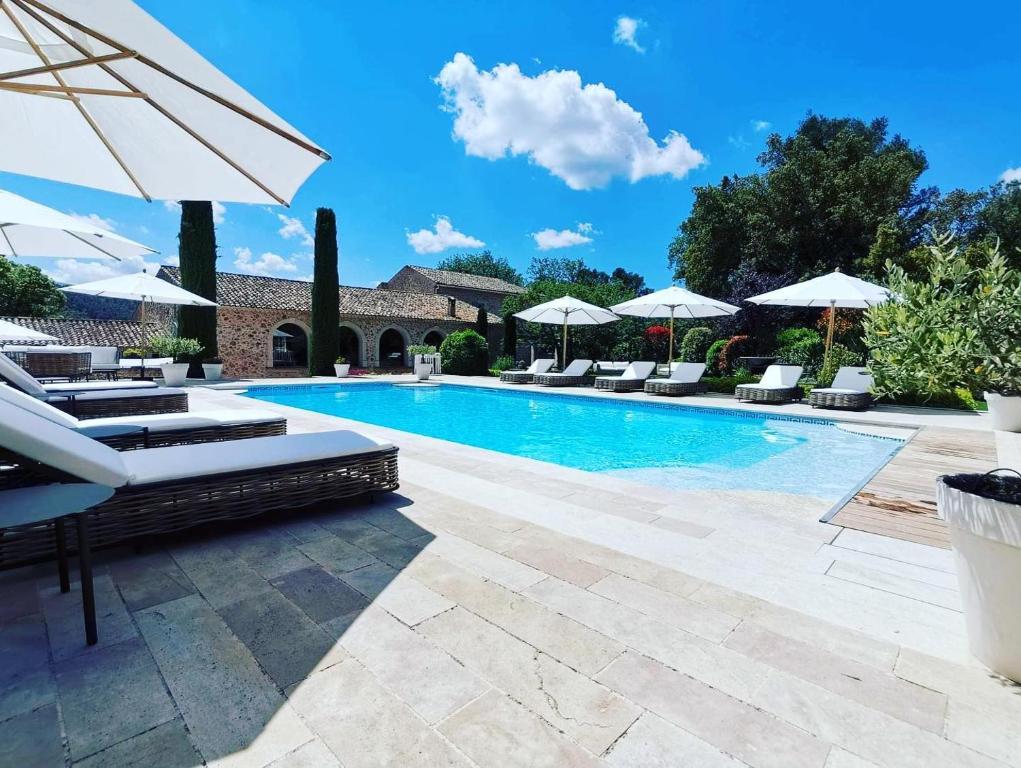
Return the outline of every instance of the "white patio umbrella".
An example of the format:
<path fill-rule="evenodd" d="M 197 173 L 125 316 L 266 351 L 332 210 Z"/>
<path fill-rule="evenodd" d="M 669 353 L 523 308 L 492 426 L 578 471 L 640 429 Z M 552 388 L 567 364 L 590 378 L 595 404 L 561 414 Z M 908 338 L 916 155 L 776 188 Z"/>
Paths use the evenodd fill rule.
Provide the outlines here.
<path fill-rule="evenodd" d="M 670 317 L 669 332 L 668 365 L 673 358 L 674 336 L 674 318 L 691 319 L 732 315 L 738 312 L 740 308 L 712 298 L 706 297 L 676 286 L 670 287 L 611 306 L 611 310 L 617 314 L 648 318 Z"/>
<path fill-rule="evenodd" d="M 155 253 L 154 249 L 128 239 L 86 221 L 78 219 L 9 192 L 0 189 L 0 255 L 20 257 L 101 258 L 121 259 Z"/>
<path fill-rule="evenodd" d="M 57 337 L 51 336 L 22 326 L 8 321 L 0 320 L 0 342 L 30 342 L 53 341 L 60 341 Z"/>
<path fill-rule="evenodd" d="M 515 314 L 514 316 L 526 321 L 547 324 L 562 324 L 563 348 L 562 366 L 566 366 L 568 325 L 596 325 L 612 322 L 621 319 L 610 311 L 568 296 L 564 296 L 535 306 Z"/>
<path fill-rule="evenodd" d="M 65 292 L 139 301 L 142 303 L 140 316 L 142 329 L 141 348 L 143 353 L 142 368 L 144 373 L 145 347 L 147 341 L 146 320 L 146 303 L 193 306 L 216 307 L 216 303 L 143 271 L 143 272 L 118 276 L 62 288 Z"/>
<path fill-rule="evenodd" d="M 130 0 L 2 0 L 0 10 L 0 170 L 46 178 L 151 199 L 213 200 L 287 205 L 302 183 L 329 155 L 245 91 Z M 274 51 L 251 51 L 251 61 L 272 61 Z"/>
<path fill-rule="evenodd" d="M 842 273 L 838 269 L 832 273 L 746 299 L 754 304 L 773 306 L 821 307 L 830 309 L 829 322 L 825 345 L 824 365 L 829 356 L 834 330 L 836 308 L 852 308 L 863 309 L 886 302 L 892 297 L 888 289 Z"/>

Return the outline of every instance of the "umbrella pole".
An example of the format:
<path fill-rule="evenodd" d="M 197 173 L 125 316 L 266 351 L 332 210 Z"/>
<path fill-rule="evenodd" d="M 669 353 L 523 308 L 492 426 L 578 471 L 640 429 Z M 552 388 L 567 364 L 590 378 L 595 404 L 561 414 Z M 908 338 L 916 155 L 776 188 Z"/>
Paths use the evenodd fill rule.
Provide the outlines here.
<path fill-rule="evenodd" d="M 671 371 L 671 365 L 673 356 L 674 338 L 674 314 L 675 308 L 671 306 L 669 333 L 668 355 L 667 362 L 667 374 L 670 375 Z"/>
<path fill-rule="evenodd" d="M 823 368 L 825 369 L 829 358 L 834 333 L 835 321 L 835 301 L 831 301 L 830 308 L 830 312 L 825 347 Z"/>
<path fill-rule="evenodd" d="M 147 337 L 146 314 L 146 303 L 144 295 L 141 304 L 141 356 L 141 362 L 140 379 L 145 379 L 145 364 Z"/>
<path fill-rule="evenodd" d="M 561 361 L 562 371 L 567 367 L 566 356 L 567 358 L 567 343 L 568 323 L 567 319 L 568 315 L 565 311 L 563 325 L 563 340 L 562 363 Z"/>

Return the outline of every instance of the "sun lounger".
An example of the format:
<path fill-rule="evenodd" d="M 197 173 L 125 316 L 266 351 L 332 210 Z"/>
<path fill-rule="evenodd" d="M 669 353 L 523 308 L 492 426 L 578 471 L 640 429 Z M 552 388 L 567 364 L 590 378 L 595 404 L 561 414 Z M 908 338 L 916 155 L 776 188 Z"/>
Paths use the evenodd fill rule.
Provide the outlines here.
<path fill-rule="evenodd" d="M 864 367 L 841 367 L 837 373 L 830 387 L 812 389 L 809 395 L 809 404 L 814 407 L 855 410 L 863 410 L 869 408 L 873 401 L 870 391 L 874 384 L 874 380 Z"/>
<path fill-rule="evenodd" d="M 804 392 L 797 385 L 803 370 L 802 366 L 769 365 L 758 384 L 738 385 L 735 390 L 735 399 L 766 403 L 782 403 L 802 400 Z"/>
<path fill-rule="evenodd" d="M 6 402 L 42 417 L 56 424 L 72 429 L 118 450 L 122 450 L 242 439 L 286 434 L 286 418 L 269 410 L 221 410 L 112 417 L 81 420 L 44 402 L 6 385 L 0 384 L 0 402 Z"/>
<path fill-rule="evenodd" d="M 592 360 L 575 360 L 559 373 L 548 373 L 534 376 L 533 383 L 544 386 L 579 386 L 587 383 L 589 379 L 585 375 L 592 366 Z"/>
<path fill-rule="evenodd" d="M 706 391 L 707 387 L 700 379 L 706 367 L 704 363 L 674 363 L 669 377 L 665 378 L 646 380 L 643 390 L 648 394 L 673 396 L 688 395 Z"/>
<path fill-rule="evenodd" d="M 245 441 L 243 451 L 234 442 L 165 447 L 120 452 L 7 402 L 0 402 L 0 446 L 16 462 L 13 473 L 0 472 L 0 490 L 7 490 L 12 481 L 26 486 L 25 477 L 33 476 L 31 485 L 56 482 L 88 482 L 116 489 L 112 497 L 73 517 L 78 534 L 85 525 L 84 539 L 93 547 L 110 545 L 141 536 L 158 536 L 210 522 L 236 520 L 275 511 L 288 511 L 328 501 L 397 489 L 397 448 L 348 430 L 255 438 Z M 59 556 L 62 572 L 66 574 L 66 552 L 76 548 L 76 537 L 66 536 L 58 543 L 53 524 L 29 524 L 0 530 L 0 570 Z M 22 465 L 31 465 L 32 472 L 18 472 Z M 86 604 L 86 627 L 91 608 Z"/>
<path fill-rule="evenodd" d="M 112 383 L 88 382 L 75 384 L 43 385 L 4 355 L 0 355 L 0 378 L 16 388 L 80 419 L 162 413 L 184 412 L 188 410 L 187 394 L 184 390 L 157 387 L 150 382 L 120 382 Z"/>
<path fill-rule="evenodd" d="M 536 374 L 543 374 L 547 373 L 554 363 L 554 359 L 535 359 L 525 371 L 502 371 L 500 378 L 501 382 L 516 384 L 523 384 L 532 383 L 533 379 Z"/>
<path fill-rule="evenodd" d="M 597 390 L 613 392 L 629 392 L 641 390 L 649 377 L 654 371 L 656 366 L 655 362 L 633 362 L 628 365 L 620 376 L 597 376 L 594 381 L 594 385 Z"/>

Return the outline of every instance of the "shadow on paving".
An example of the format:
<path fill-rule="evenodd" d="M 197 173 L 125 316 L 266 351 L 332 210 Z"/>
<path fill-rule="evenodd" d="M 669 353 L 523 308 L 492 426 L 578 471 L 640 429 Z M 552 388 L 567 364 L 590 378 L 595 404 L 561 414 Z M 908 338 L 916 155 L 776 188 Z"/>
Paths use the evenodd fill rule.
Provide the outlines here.
<path fill-rule="evenodd" d="M 265 765 L 314 739 L 314 734 L 285 702 L 287 694 L 314 672 L 348 658 L 338 640 L 434 537 L 400 512 L 412 502 L 397 493 L 377 496 L 373 501 L 329 505 L 195 530 L 158 541 L 146 540 L 96 554 L 95 582 L 100 639 L 96 647 L 85 647 L 78 583 L 69 594 L 60 594 L 53 563 L 3 573 L 0 584 L 0 765 L 144 765 L 148 768 L 185 768 L 244 752 L 244 764 Z"/>

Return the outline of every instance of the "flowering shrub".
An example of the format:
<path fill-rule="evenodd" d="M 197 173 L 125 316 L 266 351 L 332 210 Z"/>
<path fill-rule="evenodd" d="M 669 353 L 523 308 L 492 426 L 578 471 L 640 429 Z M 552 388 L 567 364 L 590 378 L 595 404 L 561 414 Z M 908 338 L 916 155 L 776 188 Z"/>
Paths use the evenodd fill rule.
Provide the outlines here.
<path fill-rule="evenodd" d="M 669 329 L 660 325 L 654 325 L 645 329 L 644 334 L 645 341 L 651 357 L 658 359 L 666 355 L 669 341 Z"/>
<path fill-rule="evenodd" d="M 719 368 L 721 372 L 728 373 L 733 370 L 734 362 L 745 352 L 748 345 L 749 337 L 742 335 L 731 337 L 725 344 L 719 354 Z"/>
<path fill-rule="evenodd" d="M 707 350 L 705 359 L 706 365 L 706 370 L 709 375 L 722 373 L 720 366 L 720 354 L 728 342 L 728 339 L 719 339 L 711 344 Z"/>

